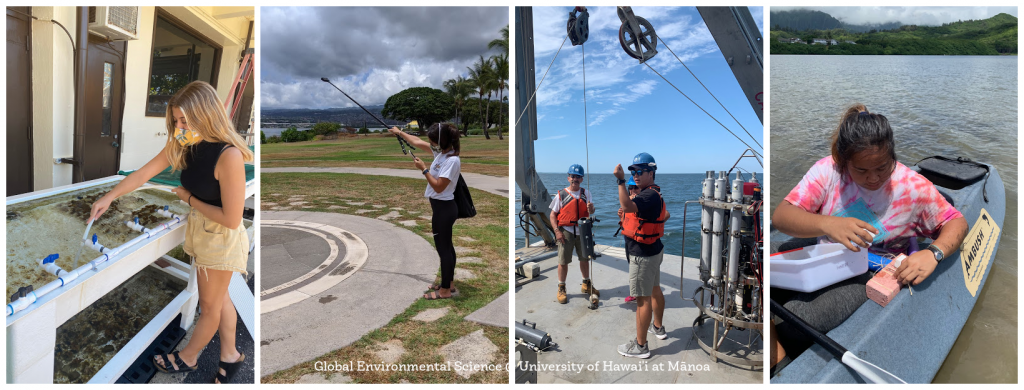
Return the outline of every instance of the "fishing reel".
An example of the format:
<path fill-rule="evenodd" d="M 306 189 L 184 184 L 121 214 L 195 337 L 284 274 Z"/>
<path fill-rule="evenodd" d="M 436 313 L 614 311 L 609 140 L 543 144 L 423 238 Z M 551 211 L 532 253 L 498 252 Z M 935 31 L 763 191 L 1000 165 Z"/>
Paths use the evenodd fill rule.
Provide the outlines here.
<path fill-rule="evenodd" d="M 622 48 L 630 57 L 637 59 L 642 63 L 654 57 L 657 53 L 656 47 L 658 38 L 653 27 L 646 19 L 634 15 L 630 7 L 617 7 L 617 15 L 622 23 L 619 29 L 619 41 Z"/>
<path fill-rule="evenodd" d="M 567 32 L 569 39 L 573 46 L 581 45 L 587 41 L 589 37 L 589 13 L 586 7 L 578 6 L 569 12 L 569 18 L 567 22 Z"/>

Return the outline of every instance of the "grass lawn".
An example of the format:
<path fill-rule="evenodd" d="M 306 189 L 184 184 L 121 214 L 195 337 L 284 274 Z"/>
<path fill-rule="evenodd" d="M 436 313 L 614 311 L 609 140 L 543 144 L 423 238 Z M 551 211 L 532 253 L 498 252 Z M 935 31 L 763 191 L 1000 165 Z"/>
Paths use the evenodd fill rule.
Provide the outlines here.
<path fill-rule="evenodd" d="M 476 256 L 484 259 L 480 264 L 459 263 L 458 267 L 471 271 L 476 276 L 471 279 L 454 281 L 461 295 L 454 299 L 428 301 L 421 298 L 383 327 L 369 333 L 351 345 L 331 352 L 312 360 L 261 378 L 261 383 L 293 383 L 304 375 L 316 373 L 314 362 L 322 361 L 381 363 L 372 350 L 384 343 L 398 339 L 406 351 L 397 364 L 424 364 L 445 363 L 439 349 L 461 337 L 482 329 L 487 338 L 498 347 L 491 364 L 507 364 L 509 349 L 509 332 L 508 328 L 485 326 L 462 319 L 508 291 L 508 198 L 470 188 L 478 214 L 475 218 L 458 220 L 454 228 L 455 246 L 470 248 L 472 252 L 458 257 Z M 334 212 L 374 218 L 397 210 L 401 215 L 397 220 L 415 220 L 419 223 L 414 227 L 397 226 L 410 230 L 432 243 L 429 202 L 422 196 L 425 184 L 424 180 L 353 174 L 307 173 L 261 173 L 261 210 L 295 210 L 315 212 Z M 345 373 L 357 383 L 397 383 L 404 380 L 414 383 L 508 383 L 508 372 L 503 370 L 477 372 L 467 380 L 451 371 L 392 372 L 388 371 L 356 371 Z M 427 323 L 410 319 L 425 309 L 449 307 L 448 313 L 439 320 Z M 302 205 L 293 205 L 287 198 L 303 194 Z M 365 298 L 370 299 L 378 292 L 369 292 Z M 378 209 L 372 205 L 385 205 Z"/>
<path fill-rule="evenodd" d="M 410 169 L 415 169 L 411 156 L 404 155 L 394 135 L 371 134 L 370 135 L 342 136 L 335 140 L 266 144 L 261 145 L 261 167 L 368 167 Z M 509 147 L 508 138 L 500 140 L 493 135 L 489 141 L 482 136 L 465 137 L 460 140 L 462 171 L 497 176 L 508 176 Z M 430 154 L 417 150 L 413 152 L 429 163 L 432 158 Z"/>

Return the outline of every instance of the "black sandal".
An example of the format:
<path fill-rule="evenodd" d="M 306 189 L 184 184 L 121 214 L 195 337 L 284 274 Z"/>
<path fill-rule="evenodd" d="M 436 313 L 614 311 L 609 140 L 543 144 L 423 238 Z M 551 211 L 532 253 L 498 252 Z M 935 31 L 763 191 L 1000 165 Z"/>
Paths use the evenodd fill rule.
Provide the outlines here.
<path fill-rule="evenodd" d="M 180 358 L 179 353 L 181 351 L 176 351 L 171 354 L 175 357 L 175 360 L 172 362 L 167 354 L 163 354 L 155 355 L 152 359 L 154 366 L 160 371 L 166 373 L 178 373 L 195 371 L 198 365 L 198 360 L 196 366 L 189 366 Z M 157 356 L 161 357 L 164 365 L 158 364 L 156 360 Z M 175 364 L 178 368 L 176 369 L 173 367 Z"/>
<path fill-rule="evenodd" d="M 219 381 L 222 384 L 230 383 L 231 378 L 236 374 L 241 367 L 241 363 L 246 359 L 244 353 L 233 363 L 231 363 L 220 361 L 214 379 L 210 382 L 215 384 Z M 219 371 L 223 369 L 226 375 L 221 375 Z"/>

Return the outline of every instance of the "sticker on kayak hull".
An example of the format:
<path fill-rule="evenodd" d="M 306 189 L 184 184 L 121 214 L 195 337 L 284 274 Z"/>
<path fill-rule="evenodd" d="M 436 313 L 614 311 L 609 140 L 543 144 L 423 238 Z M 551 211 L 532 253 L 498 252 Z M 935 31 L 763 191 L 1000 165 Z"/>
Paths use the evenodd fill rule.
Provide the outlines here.
<path fill-rule="evenodd" d="M 965 286 L 972 296 L 976 295 L 995 248 L 1000 231 L 999 227 L 985 209 L 982 209 L 979 218 L 966 237 L 960 247 L 961 255 L 961 263 L 965 280 Z"/>

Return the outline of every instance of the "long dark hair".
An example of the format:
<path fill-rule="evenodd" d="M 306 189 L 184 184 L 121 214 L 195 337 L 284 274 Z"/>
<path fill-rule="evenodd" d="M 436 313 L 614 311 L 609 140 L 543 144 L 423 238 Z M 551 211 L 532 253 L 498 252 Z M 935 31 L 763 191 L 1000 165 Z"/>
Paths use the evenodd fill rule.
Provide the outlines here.
<path fill-rule="evenodd" d="M 446 123 L 438 123 L 431 126 L 427 132 L 428 139 L 439 146 L 442 151 L 452 148 L 451 155 L 458 156 L 460 152 L 460 134 L 458 129 L 454 125 Z"/>
<path fill-rule="evenodd" d="M 863 104 L 857 103 L 846 109 L 841 118 L 838 126 L 832 136 L 831 150 L 833 159 L 840 172 L 847 172 L 847 167 L 854 154 L 869 149 L 878 148 L 879 152 L 889 155 L 895 164 L 896 158 L 893 132 L 885 115 L 870 113 Z"/>

